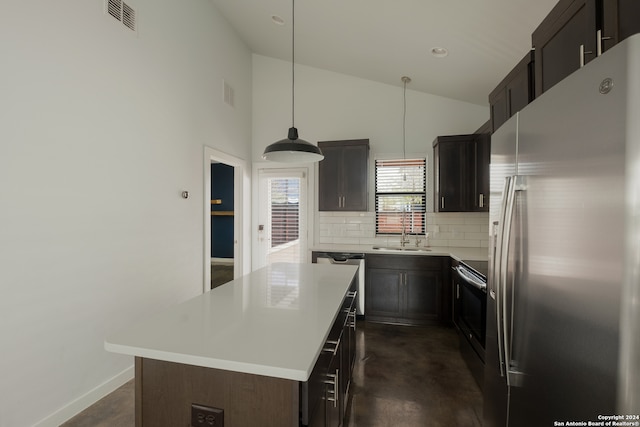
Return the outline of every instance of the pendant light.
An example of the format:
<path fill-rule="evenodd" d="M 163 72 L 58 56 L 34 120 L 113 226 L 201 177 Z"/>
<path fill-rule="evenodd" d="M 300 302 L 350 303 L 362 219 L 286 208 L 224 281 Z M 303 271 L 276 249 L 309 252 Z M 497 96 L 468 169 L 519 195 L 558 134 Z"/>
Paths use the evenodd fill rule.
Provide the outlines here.
<path fill-rule="evenodd" d="M 267 146 L 262 156 L 263 159 L 276 162 L 293 163 L 307 163 L 320 161 L 325 158 L 322 152 L 317 146 L 298 138 L 298 131 L 295 126 L 295 0 L 292 0 L 292 126 L 288 131 L 288 137 L 284 139 L 277 141 Z"/>

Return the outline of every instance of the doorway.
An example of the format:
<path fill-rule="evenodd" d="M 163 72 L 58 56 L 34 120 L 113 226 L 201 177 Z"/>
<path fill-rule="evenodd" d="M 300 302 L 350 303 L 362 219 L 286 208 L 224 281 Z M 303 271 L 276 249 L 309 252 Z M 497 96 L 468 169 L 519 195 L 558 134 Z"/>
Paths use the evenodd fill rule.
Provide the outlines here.
<path fill-rule="evenodd" d="M 205 146 L 204 151 L 204 250 L 203 293 L 213 288 L 212 284 L 216 286 L 246 274 L 245 268 L 249 267 L 248 257 L 250 244 L 245 241 L 247 237 L 242 228 L 247 228 L 250 222 L 247 213 L 249 204 L 246 198 L 250 194 L 247 189 L 250 185 L 245 161 Z M 219 183 L 220 187 L 212 182 L 212 176 Z M 212 281 L 212 273 L 215 269 L 215 273 Z"/>
<path fill-rule="evenodd" d="M 234 206 L 234 168 L 224 163 L 211 161 L 211 216 L 210 220 L 211 228 L 211 289 L 233 280 L 234 258 L 234 229 L 233 225 L 235 213 Z"/>
<path fill-rule="evenodd" d="M 306 262 L 307 242 L 307 174 L 306 169 L 258 169 L 258 184 L 259 188 L 258 197 L 258 235 L 259 257 L 256 262 L 258 268 L 276 262 L 286 262 L 299 263 Z"/>

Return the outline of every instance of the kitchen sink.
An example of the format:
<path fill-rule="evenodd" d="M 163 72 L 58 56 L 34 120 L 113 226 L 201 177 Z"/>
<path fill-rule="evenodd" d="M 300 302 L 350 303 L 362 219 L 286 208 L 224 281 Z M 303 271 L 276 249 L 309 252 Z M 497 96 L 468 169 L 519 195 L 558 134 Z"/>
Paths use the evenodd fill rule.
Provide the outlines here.
<path fill-rule="evenodd" d="M 401 251 L 431 251 L 431 249 L 430 248 L 420 247 L 412 247 L 390 246 L 373 246 L 372 249 L 377 250 Z"/>

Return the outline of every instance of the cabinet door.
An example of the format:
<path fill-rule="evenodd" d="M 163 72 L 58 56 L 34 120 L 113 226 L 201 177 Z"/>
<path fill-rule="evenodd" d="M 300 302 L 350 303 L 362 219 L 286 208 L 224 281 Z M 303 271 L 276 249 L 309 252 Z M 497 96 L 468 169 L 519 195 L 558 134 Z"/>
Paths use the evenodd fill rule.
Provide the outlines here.
<path fill-rule="evenodd" d="M 341 147 L 320 142 L 318 144 L 322 151 L 325 157 L 319 164 L 319 181 L 318 183 L 319 211 L 336 211 L 341 209 L 342 185 L 341 175 L 342 165 L 342 151 Z"/>
<path fill-rule="evenodd" d="M 607 21 L 605 21 L 605 28 L 603 31 L 603 37 L 609 37 L 611 38 L 603 43 L 603 51 L 617 42 L 621 41 L 632 35 L 640 32 L 640 1 L 636 0 L 604 0 L 605 15 L 613 17 L 608 22 L 617 20 L 618 27 L 617 32 L 613 29 L 606 28 Z M 612 12 L 607 14 L 607 7 Z"/>
<path fill-rule="evenodd" d="M 326 386 L 325 381 L 327 377 L 326 375 L 330 365 L 332 356 L 329 353 L 321 352 L 318 358 L 308 381 L 300 386 L 307 389 L 307 393 L 302 395 L 308 400 L 301 402 L 302 412 L 302 424 L 308 423 L 308 427 L 324 427 L 326 423 Z M 306 415 L 310 418 L 308 420 L 304 419 Z"/>
<path fill-rule="evenodd" d="M 368 255 L 365 261 L 367 266 L 365 278 L 367 284 L 365 292 L 366 317 L 372 320 L 409 324 L 426 324 L 440 322 L 450 322 L 451 312 L 450 306 L 451 296 L 450 291 L 444 292 L 444 282 L 450 279 L 450 261 L 449 257 L 427 256 L 393 255 Z M 372 268 L 371 265 L 375 265 L 380 268 Z"/>
<path fill-rule="evenodd" d="M 530 52 L 522 59 L 510 74 L 510 78 L 505 86 L 507 102 L 508 118 L 512 117 L 516 113 L 528 105 L 535 98 L 534 67 L 534 53 Z"/>
<path fill-rule="evenodd" d="M 404 283 L 406 300 L 403 314 L 405 318 L 426 321 L 435 321 L 440 320 L 441 316 L 441 303 L 442 274 L 438 271 L 409 270 L 405 272 Z"/>
<path fill-rule="evenodd" d="M 509 73 L 491 93 L 489 99 L 491 118 L 491 133 L 495 132 L 504 122 L 531 102 L 535 98 L 534 67 L 534 54 L 531 50 Z"/>
<path fill-rule="evenodd" d="M 473 187 L 471 192 L 473 211 L 480 212 L 489 212 L 489 189 L 490 179 L 489 174 L 490 154 L 490 134 L 477 134 L 473 143 L 474 173 Z"/>
<path fill-rule="evenodd" d="M 596 56 L 596 34 L 597 30 L 596 13 L 596 0 L 561 0 L 554 8 L 532 35 L 532 40 L 535 51 L 535 83 L 536 97 L 540 95 L 580 67 L 582 62 L 586 64 Z"/>
<path fill-rule="evenodd" d="M 329 141 L 322 141 L 318 143 L 325 157 L 318 165 L 318 205 L 320 211 L 366 211 L 368 207 L 368 164 L 369 142 L 366 138 L 361 140 Z"/>
<path fill-rule="evenodd" d="M 365 314 L 371 318 L 380 317 L 397 317 L 401 314 L 400 297 L 401 271 L 394 269 L 367 268 L 365 276 L 366 287 L 365 292 Z"/>
<path fill-rule="evenodd" d="M 469 198 L 468 190 L 473 178 L 469 173 L 469 168 L 473 168 L 469 154 L 470 146 L 474 140 L 472 135 L 450 136 L 438 137 L 435 148 L 436 168 L 436 183 L 435 212 L 459 212 L 468 211 L 470 206 L 468 202 Z"/>
<path fill-rule="evenodd" d="M 328 371 L 326 385 L 325 406 L 326 404 L 325 423 L 326 427 L 339 427 L 342 421 L 340 395 L 341 395 L 339 383 L 341 363 L 340 352 L 338 352 L 331 360 Z"/>
<path fill-rule="evenodd" d="M 359 145 L 346 145 L 343 149 L 343 163 L 342 167 L 343 171 L 343 210 L 352 211 L 366 211 L 368 208 L 368 157 L 369 145 L 361 144 Z"/>
<path fill-rule="evenodd" d="M 494 133 L 503 123 L 507 121 L 509 117 L 507 101 L 507 92 L 504 86 L 500 84 L 489 96 L 490 111 L 491 129 Z"/>

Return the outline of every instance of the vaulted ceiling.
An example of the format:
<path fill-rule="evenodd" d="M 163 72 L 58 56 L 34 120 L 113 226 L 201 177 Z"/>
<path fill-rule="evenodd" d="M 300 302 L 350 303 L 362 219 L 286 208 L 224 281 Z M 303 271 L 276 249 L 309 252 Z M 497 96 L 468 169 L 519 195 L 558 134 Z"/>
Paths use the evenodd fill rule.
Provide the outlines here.
<path fill-rule="evenodd" d="M 301 64 L 402 87 L 401 77 L 406 75 L 412 79 L 407 88 L 482 105 L 488 105 L 487 95 L 531 48 L 531 34 L 558 0 L 298 0 L 295 4 L 295 63 Z M 292 0 L 211 0 L 255 54 L 291 61 L 291 30 Z M 430 51 L 436 46 L 449 50 L 445 58 L 435 57 Z M 278 16 L 285 22 L 281 25 L 276 24 L 271 16 Z"/>

